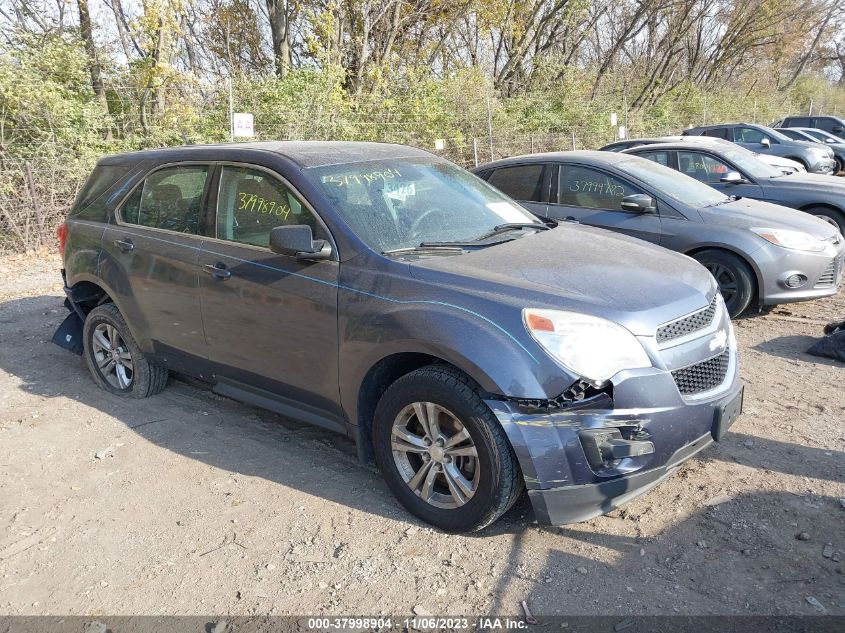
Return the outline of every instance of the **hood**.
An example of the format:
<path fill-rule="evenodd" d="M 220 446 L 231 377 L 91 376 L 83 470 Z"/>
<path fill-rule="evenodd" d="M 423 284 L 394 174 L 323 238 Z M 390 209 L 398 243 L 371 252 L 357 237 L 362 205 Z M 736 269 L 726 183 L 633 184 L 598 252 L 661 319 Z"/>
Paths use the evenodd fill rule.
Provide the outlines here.
<path fill-rule="evenodd" d="M 514 306 L 564 309 L 607 318 L 623 325 L 636 335 L 653 336 L 658 325 L 707 306 L 715 293 L 715 282 L 705 268 L 690 258 L 639 240 L 600 229 L 562 222 L 557 228 L 523 237 L 501 244 L 460 255 L 420 259 L 410 263 L 410 272 L 416 278 L 438 284 L 446 283 L 458 290 L 501 301 Z"/>
<path fill-rule="evenodd" d="M 755 227 L 764 228 L 779 228 L 805 232 L 818 239 L 825 240 L 832 238 L 838 231 L 830 224 L 805 212 L 770 203 L 746 198 L 739 200 L 713 207 L 707 207 L 699 209 L 702 218 L 705 223 L 713 225 L 727 225 L 735 228 L 744 229 Z"/>
<path fill-rule="evenodd" d="M 792 190 L 822 192 L 843 197 L 845 200 L 845 180 L 833 176 L 807 173 L 797 173 L 767 180 L 762 183 L 765 188 L 772 188 L 784 190 Z"/>

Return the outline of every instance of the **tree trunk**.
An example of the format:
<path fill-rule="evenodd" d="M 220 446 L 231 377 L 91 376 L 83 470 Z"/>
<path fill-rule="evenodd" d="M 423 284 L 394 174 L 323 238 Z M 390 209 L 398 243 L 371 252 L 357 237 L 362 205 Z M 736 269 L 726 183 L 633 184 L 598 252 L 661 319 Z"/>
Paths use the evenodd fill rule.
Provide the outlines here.
<path fill-rule="evenodd" d="M 266 0 L 270 27 L 275 66 L 275 73 L 277 77 L 282 78 L 286 76 L 290 66 L 291 53 L 290 48 L 290 29 L 287 0 Z"/>
<path fill-rule="evenodd" d="M 92 88 L 105 113 L 108 113 L 108 105 L 101 75 L 101 68 L 97 58 L 97 52 L 93 37 L 92 27 L 88 4 L 88 0 L 77 0 L 80 23 L 80 32 L 88 58 L 88 62 Z M 106 129 L 105 134 L 106 141 L 111 139 L 111 129 Z"/>

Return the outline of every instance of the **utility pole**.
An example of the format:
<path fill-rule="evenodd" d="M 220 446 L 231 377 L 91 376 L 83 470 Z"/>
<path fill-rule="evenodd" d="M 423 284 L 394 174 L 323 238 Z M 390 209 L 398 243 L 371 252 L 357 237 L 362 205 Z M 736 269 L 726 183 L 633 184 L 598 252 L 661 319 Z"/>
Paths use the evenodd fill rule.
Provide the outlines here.
<path fill-rule="evenodd" d="M 233 88 L 232 84 L 231 73 L 228 79 L 228 104 L 229 124 L 230 142 L 234 142 L 234 131 L 233 108 Z"/>

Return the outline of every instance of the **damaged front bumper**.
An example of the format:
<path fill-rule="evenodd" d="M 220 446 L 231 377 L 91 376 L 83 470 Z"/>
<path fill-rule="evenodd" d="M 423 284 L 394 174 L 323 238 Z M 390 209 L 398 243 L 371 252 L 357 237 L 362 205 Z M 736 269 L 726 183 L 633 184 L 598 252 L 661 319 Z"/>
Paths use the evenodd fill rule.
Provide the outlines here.
<path fill-rule="evenodd" d="M 733 372 L 719 390 L 706 399 L 685 399 L 680 395 L 670 374 L 652 369 L 632 371 L 614 386 L 613 396 L 602 393 L 564 407 L 532 410 L 512 400 L 487 400 L 488 404 L 506 431 L 517 456 L 537 519 L 540 523 L 554 525 L 583 521 L 607 513 L 649 490 L 671 474 L 685 461 L 722 436 L 741 412 L 743 391 L 737 372 Z M 651 403 L 649 407 L 625 407 L 627 403 L 645 401 Z"/>

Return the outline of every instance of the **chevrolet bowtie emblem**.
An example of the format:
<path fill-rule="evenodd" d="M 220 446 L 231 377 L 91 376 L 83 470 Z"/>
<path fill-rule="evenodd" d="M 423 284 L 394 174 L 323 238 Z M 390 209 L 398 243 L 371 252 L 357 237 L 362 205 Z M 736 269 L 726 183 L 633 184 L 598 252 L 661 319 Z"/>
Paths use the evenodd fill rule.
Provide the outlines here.
<path fill-rule="evenodd" d="M 724 350 L 727 342 L 727 331 L 721 330 L 714 335 L 709 344 L 710 351 Z"/>

